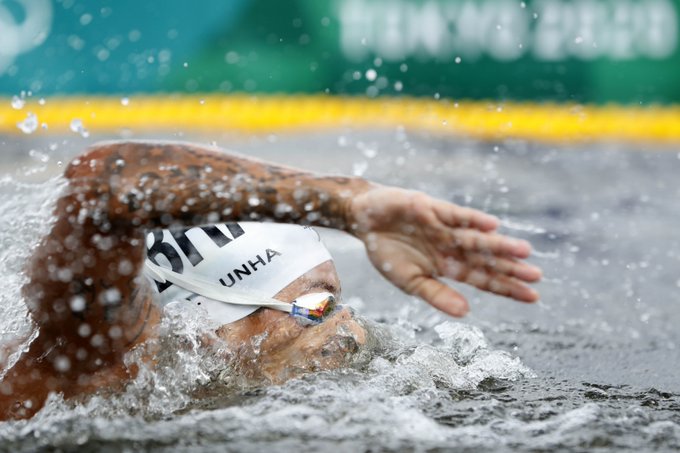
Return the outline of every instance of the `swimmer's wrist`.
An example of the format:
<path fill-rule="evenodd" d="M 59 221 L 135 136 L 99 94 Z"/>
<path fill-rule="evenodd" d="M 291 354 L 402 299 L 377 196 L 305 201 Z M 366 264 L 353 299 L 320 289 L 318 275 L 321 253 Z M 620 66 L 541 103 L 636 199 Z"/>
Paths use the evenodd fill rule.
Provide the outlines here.
<path fill-rule="evenodd" d="M 348 233 L 357 236 L 365 229 L 361 220 L 361 208 L 357 207 L 356 200 L 362 196 L 382 186 L 381 185 L 367 180 L 363 178 L 352 178 L 352 189 L 340 193 L 341 201 L 341 209 L 342 229 Z"/>

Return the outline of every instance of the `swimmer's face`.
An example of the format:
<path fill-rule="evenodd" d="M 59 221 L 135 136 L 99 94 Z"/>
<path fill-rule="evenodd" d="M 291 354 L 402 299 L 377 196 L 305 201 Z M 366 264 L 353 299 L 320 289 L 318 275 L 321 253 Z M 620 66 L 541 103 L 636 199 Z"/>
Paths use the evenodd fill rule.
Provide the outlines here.
<path fill-rule="evenodd" d="M 365 331 L 346 307 L 338 310 L 321 323 L 313 325 L 303 325 L 288 314 L 275 310 L 261 308 L 251 315 L 233 323 L 222 326 L 217 332 L 220 337 L 228 343 L 248 369 L 244 371 L 253 378 L 262 378 L 275 384 L 307 372 L 340 367 L 347 363 L 352 354 L 366 341 Z M 328 261 L 317 266 L 293 282 L 278 293 L 275 298 L 282 301 L 290 302 L 300 296 L 315 292 L 330 292 L 340 299 L 340 283 L 333 261 Z"/>

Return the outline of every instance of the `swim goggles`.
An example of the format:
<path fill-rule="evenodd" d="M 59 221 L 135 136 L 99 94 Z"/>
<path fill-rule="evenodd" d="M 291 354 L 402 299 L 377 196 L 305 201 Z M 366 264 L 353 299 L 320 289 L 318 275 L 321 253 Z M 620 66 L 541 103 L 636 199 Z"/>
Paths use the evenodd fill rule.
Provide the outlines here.
<path fill-rule="evenodd" d="M 272 298 L 260 297 L 254 297 L 250 294 L 232 289 L 226 290 L 220 285 L 194 277 L 190 279 L 184 276 L 146 260 L 145 265 L 149 274 L 160 283 L 170 282 L 187 290 L 211 299 L 228 304 L 264 307 L 289 313 L 293 316 L 317 323 L 321 322 L 334 311 L 337 303 L 335 296 L 328 292 L 310 293 L 299 297 L 290 303 L 282 302 Z"/>

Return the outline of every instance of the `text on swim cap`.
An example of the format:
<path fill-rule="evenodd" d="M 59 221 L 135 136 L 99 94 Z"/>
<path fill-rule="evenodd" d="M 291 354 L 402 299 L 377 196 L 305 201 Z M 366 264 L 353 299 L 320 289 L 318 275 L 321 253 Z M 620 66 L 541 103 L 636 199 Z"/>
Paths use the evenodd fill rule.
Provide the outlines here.
<path fill-rule="evenodd" d="M 163 241 L 163 231 L 152 231 L 154 242 L 148 249 L 147 254 L 148 259 L 158 266 L 157 258 L 159 254 L 167 259 L 171 266 L 172 271 L 181 274 L 184 272 L 184 266 L 179 253 L 182 252 L 194 267 L 200 263 L 204 259 L 193 243 L 187 236 L 187 232 L 194 228 L 171 231 L 170 234 L 177 243 L 180 249 L 180 252 L 171 244 Z M 205 226 L 199 227 L 216 246 L 220 248 L 245 234 L 245 232 L 241 226 L 236 223 L 226 223 L 225 226 L 231 234 L 232 238 L 228 237 L 215 226 Z M 162 292 L 173 284 L 169 282 L 162 283 L 156 282 L 159 293 Z"/>
<path fill-rule="evenodd" d="M 252 272 L 256 272 L 258 269 L 257 265 L 261 263 L 262 267 L 271 262 L 273 257 L 282 255 L 282 253 L 271 249 L 266 249 L 266 262 L 258 253 L 254 260 L 248 260 L 246 264 L 242 264 L 240 268 L 236 268 L 227 273 L 228 283 L 222 278 L 218 280 L 223 286 L 232 287 L 236 282 L 237 278 L 240 282 L 246 276 L 250 276 Z"/>

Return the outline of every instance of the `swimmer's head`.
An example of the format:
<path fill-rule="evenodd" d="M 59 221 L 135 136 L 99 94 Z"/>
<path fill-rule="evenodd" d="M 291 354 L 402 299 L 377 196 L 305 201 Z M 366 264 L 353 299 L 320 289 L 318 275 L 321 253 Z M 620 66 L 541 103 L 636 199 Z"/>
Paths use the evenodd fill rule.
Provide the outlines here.
<path fill-rule="evenodd" d="M 262 309 L 240 320 L 220 327 L 215 333 L 227 346 L 229 367 L 218 373 L 223 384 L 248 386 L 273 383 L 278 384 L 307 373 L 351 366 L 369 355 L 364 347 L 367 342 L 367 332 L 361 319 L 354 316 L 349 307 L 340 307 L 322 323 L 309 324 L 300 322 L 294 317 L 276 310 Z M 290 301 L 315 291 L 325 291 L 340 296 L 340 283 L 332 261 L 327 261 L 305 273 L 277 294 L 276 299 Z"/>
<path fill-rule="evenodd" d="M 311 319 L 330 307 L 334 294 L 328 287 L 340 288 L 332 259 L 315 230 L 299 226 L 267 223 L 244 222 L 176 230 L 166 230 L 150 233 L 147 237 L 147 274 L 154 282 L 163 305 L 170 303 L 190 303 L 205 309 L 216 326 L 228 324 L 247 316 L 265 304 L 256 302 L 276 299 L 283 302 L 288 302 L 310 293 L 330 292 L 329 298 L 317 297 L 322 305 L 316 314 L 313 309 L 310 314 Z M 325 287 L 312 271 L 318 267 L 326 279 Z M 250 301 L 253 305 L 238 305 L 238 299 L 243 303 Z"/>

